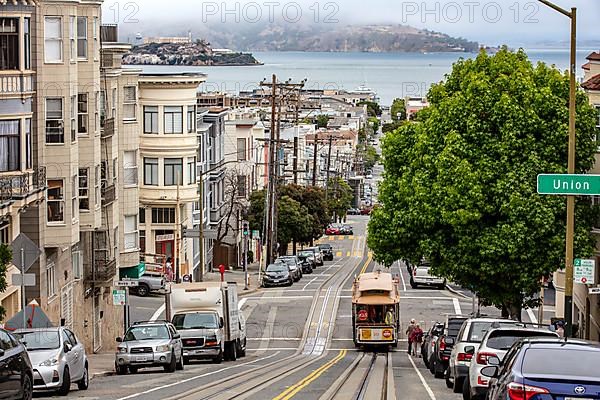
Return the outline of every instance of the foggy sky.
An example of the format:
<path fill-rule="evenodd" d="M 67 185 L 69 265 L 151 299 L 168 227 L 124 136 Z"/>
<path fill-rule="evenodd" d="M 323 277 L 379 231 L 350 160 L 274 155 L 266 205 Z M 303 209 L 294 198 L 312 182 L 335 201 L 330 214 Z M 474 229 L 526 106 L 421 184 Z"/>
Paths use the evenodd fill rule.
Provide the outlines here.
<path fill-rule="evenodd" d="M 259 23 L 267 24 L 273 19 L 281 23 L 356 24 L 399 23 L 441 32 L 458 37 L 462 37 L 485 44 L 533 45 L 541 43 L 569 43 L 569 19 L 548 8 L 535 0 L 434 1 L 430 0 L 411 1 L 389 0 L 266 0 L 248 1 L 150 0 L 121 1 L 105 0 L 103 8 L 103 23 L 118 23 L 120 31 L 129 35 L 140 31 L 144 36 L 159 35 L 180 35 L 189 29 L 195 32 L 222 27 L 229 29 L 245 28 L 249 25 Z M 578 38 L 581 42 L 594 40 L 600 43 L 600 30 L 597 25 L 600 14 L 600 0 L 553 0 L 563 8 L 578 7 Z"/>

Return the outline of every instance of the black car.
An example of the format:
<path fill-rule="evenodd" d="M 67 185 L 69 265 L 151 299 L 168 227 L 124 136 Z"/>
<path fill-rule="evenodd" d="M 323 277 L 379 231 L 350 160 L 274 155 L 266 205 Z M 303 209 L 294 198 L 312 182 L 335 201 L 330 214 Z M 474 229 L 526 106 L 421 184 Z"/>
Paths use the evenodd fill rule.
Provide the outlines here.
<path fill-rule="evenodd" d="M 344 225 L 340 227 L 340 234 L 345 235 L 353 235 L 353 227 L 349 225 Z"/>
<path fill-rule="evenodd" d="M 314 260 L 314 256 L 311 251 L 309 256 L 309 252 L 302 252 L 302 251 L 297 254 L 297 257 L 300 263 L 302 270 L 302 272 L 308 274 L 312 274 L 315 267 L 316 266 Z"/>
<path fill-rule="evenodd" d="M 33 390 L 33 377 L 32 366 L 27 352 L 25 346 L 21 343 L 10 333 L 0 328 L 0 398 L 5 399 L 23 399 L 28 400 L 32 398 Z"/>
<path fill-rule="evenodd" d="M 329 244 L 319 244 L 318 246 L 321 251 L 323 255 L 324 260 L 331 261 L 333 261 L 333 249 L 331 245 Z"/>
<path fill-rule="evenodd" d="M 464 321 L 468 318 L 464 316 L 448 316 L 445 326 L 445 332 L 437 338 L 432 356 L 429 361 L 429 365 L 430 371 L 434 374 L 436 378 L 444 378 L 449 364 L 450 355 L 458 334 Z M 447 386 L 453 384 L 447 380 L 446 380 Z"/>
<path fill-rule="evenodd" d="M 262 287 L 273 286 L 290 286 L 293 284 L 294 280 L 288 265 L 284 263 L 275 263 L 267 266 L 265 273 L 262 280 Z"/>

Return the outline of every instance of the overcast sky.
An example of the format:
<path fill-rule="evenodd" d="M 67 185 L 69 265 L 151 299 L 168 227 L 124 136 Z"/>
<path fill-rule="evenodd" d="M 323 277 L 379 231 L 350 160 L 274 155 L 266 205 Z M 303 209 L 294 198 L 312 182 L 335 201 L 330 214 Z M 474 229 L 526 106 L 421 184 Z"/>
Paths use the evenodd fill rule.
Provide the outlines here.
<path fill-rule="evenodd" d="M 567 44 L 569 37 L 569 20 L 535 0 L 460 1 L 437 1 L 427 0 L 411 1 L 389 0 L 298 0 L 294 1 L 280 0 L 235 1 L 231 0 L 208 1 L 192 0 L 148 0 L 126 1 L 105 0 L 103 8 L 103 22 L 108 23 L 119 23 L 121 31 L 127 33 L 140 32 L 145 36 L 156 34 L 178 35 L 188 30 L 197 31 L 208 22 L 214 30 L 224 23 L 228 28 L 261 22 L 268 23 L 272 20 L 288 23 L 331 23 L 344 24 L 401 23 L 463 37 L 486 44 L 533 45 L 542 42 Z M 600 40 L 600 29 L 597 24 L 600 17 L 600 0 L 554 0 L 556 4 L 565 8 L 578 7 L 578 37 L 581 41 Z"/>

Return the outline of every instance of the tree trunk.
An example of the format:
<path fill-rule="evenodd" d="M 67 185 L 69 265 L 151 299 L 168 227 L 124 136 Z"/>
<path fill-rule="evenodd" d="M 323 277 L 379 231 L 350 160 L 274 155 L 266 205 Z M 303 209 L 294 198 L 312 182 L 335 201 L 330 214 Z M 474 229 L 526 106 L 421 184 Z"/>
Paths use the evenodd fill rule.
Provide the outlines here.
<path fill-rule="evenodd" d="M 522 321 L 522 308 L 520 304 L 519 305 L 515 304 L 512 304 L 510 307 L 510 318 L 514 320 L 516 320 L 520 322 Z"/>
<path fill-rule="evenodd" d="M 509 313 L 508 309 L 506 305 L 502 305 L 501 312 L 501 317 L 504 318 L 509 318 Z"/>

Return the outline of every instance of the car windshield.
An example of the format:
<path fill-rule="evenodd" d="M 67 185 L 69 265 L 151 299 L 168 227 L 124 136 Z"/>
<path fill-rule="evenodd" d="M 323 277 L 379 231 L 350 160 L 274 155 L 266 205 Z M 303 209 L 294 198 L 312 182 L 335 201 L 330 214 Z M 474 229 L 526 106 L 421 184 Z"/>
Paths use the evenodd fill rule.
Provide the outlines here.
<path fill-rule="evenodd" d="M 24 344 L 28 351 L 43 350 L 47 350 L 58 349 L 60 346 L 60 340 L 58 331 L 41 331 L 21 332 L 13 334 Z"/>
<path fill-rule="evenodd" d="M 276 260 L 276 263 L 284 263 L 293 266 L 296 264 L 294 259 L 290 258 L 280 258 Z"/>
<path fill-rule="evenodd" d="M 487 340 L 487 347 L 500 350 L 508 350 L 515 342 L 521 338 L 526 337 L 545 336 L 556 337 L 556 335 L 552 332 L 520 330 L 514 331 L 503 331 L 491 332 Z"/>
<path fill-rule="evenodd" d="M 531 348 L 527 349 L 524 357 L 522 371 L 525 376 L 530 375 L 542 375 L 547 376 L 551 375 L 560 376 L 568 375 L 574 377 L 592 377 L 596 379 L 600 377 L 598 366 L 600 363 L 600 352 L 596 351 L 591 351 L 583 345 L 581 349 L 576 349 L 570 348 L 566 349 L 560 348 Z"/>
<path fill-rule="evenodd" d="M 299 256 L 304 257 L 308 257 L 313 256 L 313 252 L 311 251 L 301 251 L 299 254 Z"/>
<path fill-rule="evenodd" d="M 448 322 L 448 336 L 451 337 L 456 337 L 458 334 L 464 321 L 465 320 L 452 320 Z"/>
<path fill-rule="evenodd" d="M 127 332 L 124 339 L 126 341 L 149 340 L 164 339 L 168 339 L 170 338 L 168 330 L 166 326 L 162 325 L 157 325 L 155 326 L 139 326 L 130 328 Z"/>
<path fill-rule="evenodd" d="M 218 324 L 216 315 L 211 313 L 188 313 L 184 314 L 176 314 L 173 318 L 172 322 L 176 329 L 214 329 L 218 328 Z"/>
<path fill-rule="evenodd" d="M 319 245 L 319 248 L 324 249 L 331 249 L 332 247 L 331 245 L 327 244 L 322 244 L 324 245 Z"/>
<path fill-rule="evenodd" d="M 507 321 L 503 322 L 483 321 L 476 321 L 471 323 L 470 331 L 469 333 L 468 342 L 480 343 L 482 341 L 483 337 L 488 330 L 492 327 L 492 324 L 502 326 L 509 326 L 513 325 L 514 326 L 516 322 Z"/>
<path fill-rule="evenodd" d="M 288 268 L 286 264 L 271 264 L 267 267 L 266 271 L 269 272 L 284 272 L 288 270 Z"/>

